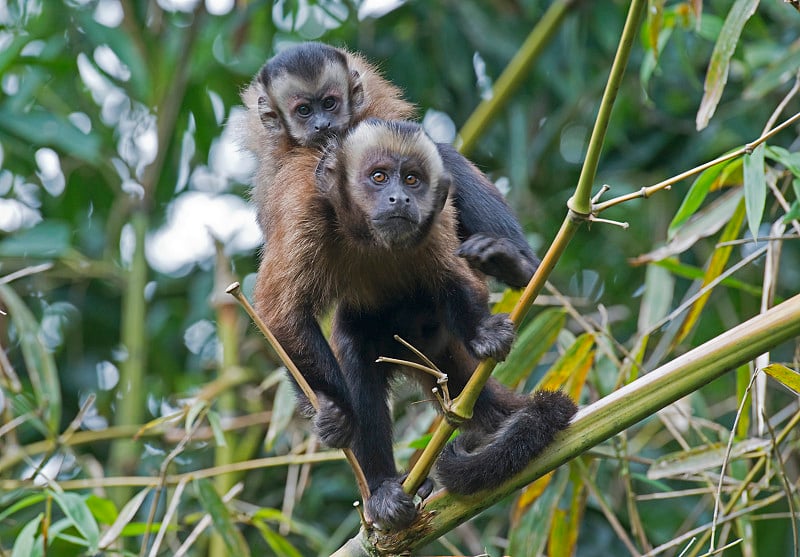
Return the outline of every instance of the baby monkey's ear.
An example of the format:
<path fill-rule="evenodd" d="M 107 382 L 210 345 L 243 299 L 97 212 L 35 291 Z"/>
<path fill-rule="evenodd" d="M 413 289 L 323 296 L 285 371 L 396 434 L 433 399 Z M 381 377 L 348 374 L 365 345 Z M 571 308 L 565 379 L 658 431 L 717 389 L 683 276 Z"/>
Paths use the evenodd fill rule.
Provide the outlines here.
<path fill-rule="evenodd" d="M 351 108 L 353 112 L 360 111 L 363 107 L 365 101 L 365 97 L 361 77 L 358 71 L 354 70 L 351 70 L 350 83 L 350 96 Z"/>
<path fill-rule="evenodd" d="M 258 111 L 262 124 L 268 129 L 278 131 L 282 128 L 280 119 L 277 113 L 269 104 L 267 97 L 263 96 L 258 96 Z"/>

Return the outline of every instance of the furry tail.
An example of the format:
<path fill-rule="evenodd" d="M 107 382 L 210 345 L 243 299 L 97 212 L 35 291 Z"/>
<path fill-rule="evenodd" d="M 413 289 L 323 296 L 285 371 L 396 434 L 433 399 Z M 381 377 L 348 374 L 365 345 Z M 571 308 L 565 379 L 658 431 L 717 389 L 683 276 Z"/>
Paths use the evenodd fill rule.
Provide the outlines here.
<path fill-rule="evenodd" d="M 470 494 L 480 490 L 494 488 L 521 471 L 552 442 L 556 433 L 566 428 L 577 409 L 573 401 L 565 394 L 559 391 L 535 391 L 527 405 L 510 414 L 497 431 L 491 434 L 476 430 L 466 431 L 445 447 L 437 462 L 437 478 L 450 492 L 458 494 Z"/>

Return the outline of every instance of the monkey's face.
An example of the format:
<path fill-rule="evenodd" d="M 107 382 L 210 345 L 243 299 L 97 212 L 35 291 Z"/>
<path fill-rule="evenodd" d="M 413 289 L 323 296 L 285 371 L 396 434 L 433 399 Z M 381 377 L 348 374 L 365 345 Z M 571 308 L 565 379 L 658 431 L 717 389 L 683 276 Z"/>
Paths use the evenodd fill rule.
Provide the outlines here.
<path fill-rule="evenodd" d="M 376 240 L 388 248 L 412 247 L 420 243 L 428 232 L 432 221 L 438 212 L 434 198 L 436 193 L 432 187 L 429 172 L 416 157 L 395 153 L 367 153 L 358 178 L 357 189 L 358 203 L 367 214 Z"/>
<path fill-rule="evenodd" d="M 275 81 L 272 87 L 271 95 L 279 110 L 289 136 L 300 146 L 322 146 L 330 136 L 338 134 L 348 129 L 351 123 L 352 115 L 349 75 L 346 67 L 338 67 L 332 64 L 325 67 L 315 76 L 301 76 L 290 74 L 285 74 Z"/>

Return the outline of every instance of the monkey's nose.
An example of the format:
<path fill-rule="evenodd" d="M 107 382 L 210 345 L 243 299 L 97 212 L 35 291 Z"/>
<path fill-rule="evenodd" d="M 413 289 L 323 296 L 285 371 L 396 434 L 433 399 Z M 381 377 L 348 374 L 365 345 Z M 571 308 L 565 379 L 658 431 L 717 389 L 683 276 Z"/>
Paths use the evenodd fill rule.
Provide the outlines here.
<path fill-rule="evenodd" d="M 315 131 L 325 131 L 331 128 L 331 122 L 327 121 L 320 124 L 319 123 L 315 125 Z"/>
<path fill-rule="evenodd" d="M 390 196 L 388 199 L 389 203 L 394 204 L 399 200 L 396 196 Z M 401 200 L 406 204 L 410 204 L 410 197 L 405 197 Z"/>

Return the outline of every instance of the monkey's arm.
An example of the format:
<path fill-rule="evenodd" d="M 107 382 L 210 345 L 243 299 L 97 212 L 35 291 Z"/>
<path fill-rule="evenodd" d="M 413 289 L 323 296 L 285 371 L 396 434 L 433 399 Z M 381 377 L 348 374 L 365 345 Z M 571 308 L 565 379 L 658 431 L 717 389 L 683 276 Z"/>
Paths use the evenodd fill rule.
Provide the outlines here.
<path fill-rule="evenodd" d="M 355 422 L 351 396 L 340 367 L 311 310 L 306 308 L 297 308 L 289 315 L 280 315 L 276 310 L 279 304 L 260 303 L 257 289 L 256 296 L 257 305 L 267 325 L 318 396 L 320 405 L 314 421 L 316 433 L 325 445 L 335 448 L 349 447 L 355 431 Z M 311 412 L 308 402 L 298 389 L 298 399 L 302 410 L 308 416 Z"/>
<path fill-rule="evenodd" d="M 454 187 L 452 193 L 453 200 L 458 212 L 458 233 L 462 244 L 458 251 L 458 255 L 465 258 L 472 267 L 513 287 L 523 288 L 529 281 L 540 262 L 528 244 L 521 227 L 510 208 L 494 185 L 468 160 L 448 144 L 441 143 L 437 145 L 445 167 L 452 175 Z"/>
<path fill-rule="evenodd" d="M 457 275 L 443 290 L 445 294 L 444 306 L 445 326 L 464 343 L 473 356 L 479 359 L 492 358 L 498 361 L 504 360 L 510 350 L 515 337 L 514 326 L 507 313 L 493 314 L 488 310 L 486 293 L 482 286 L 475 284 L 472 276 L 466 277 Z"/>

